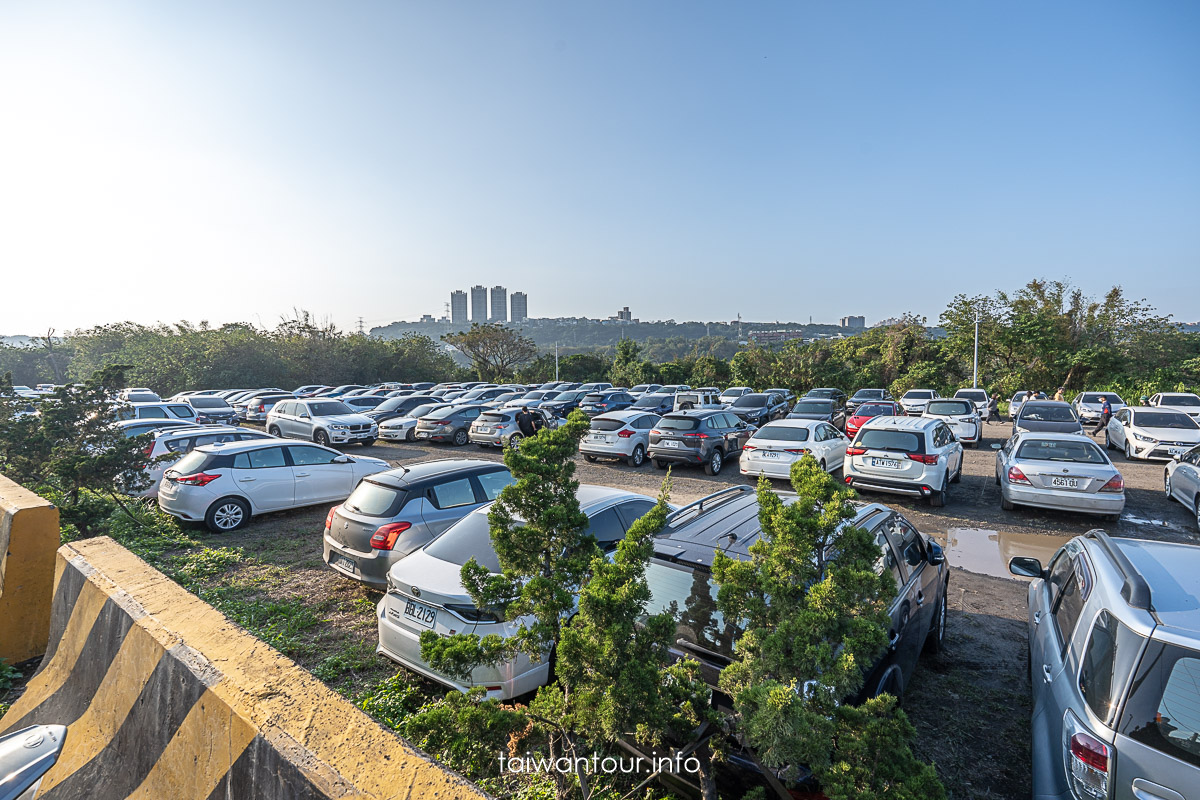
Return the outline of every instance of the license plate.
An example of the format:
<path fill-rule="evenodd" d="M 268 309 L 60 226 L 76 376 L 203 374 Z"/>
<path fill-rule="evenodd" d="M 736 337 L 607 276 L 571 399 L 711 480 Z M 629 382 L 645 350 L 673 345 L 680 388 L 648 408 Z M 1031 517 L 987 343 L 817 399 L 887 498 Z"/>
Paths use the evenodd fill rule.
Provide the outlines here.
<path fill-rule="evenodd" d="M 592 442 L 602 442 L 606 440 L 606 437 L 600 434 L 590 434 L 587 439 Z"/>
<path fill-rule="evenodd" d="M 477 429 L 477 433 L 483 434 L 487 434 L 491 433 L 491 429 L 487 427 L 481 427 Z"/>
<path fill-rule="evenodd" d="M 871 466 L 875 467 L 893 469 L 899 469 L 901 466 L 901 462 L 897 460 L 880 458 L 871 458 Z"/>
<path fill-rule="evenodd" d="M 1189 448 L 1183 447 L 1172 447 L 1168 449 L 1168 453 L 1173 456 L 1182 454 L 1188 451 Z"/>
<path fill-rule="evenodd" d="M 772 451 L 764 451 L 760 454 L 762 458 L 773 459 L 777 459 L 780 457 L 779 453 Z"/>
<path fill-rule="evenodd" d="M 424 627 L 432 628 L 436 617 L 436 609 L 412 600 L 405 600 L 404 617 Z"/>
<path fill-rule="evenodd" d="M 1051 486 L 1055 488 L 1061 488 L 1078 489 L 1080 482 L 1078 478 L 1058 477 L 1051 477 Z"/>
<path fill-rule="evenodd" d="M 350 573 L 356 573 L 357 567 L 356 563 L 350 558 L 343 556 L 336 556 L 333 560 L 333 565 L 334 565 Z"/>
<path fill-rule="evenodd" d="M 430 436 L 429 432 L 418 432 L 415 434 L 415 438 L 420 439 L 428 439 Z"/>
<path fill-rule="evenodd" d="M 677 441 L 670 440 L 666 440 L 660 443 L 665 447 L 674 448 L 678 448 L 681 444 Z"/>

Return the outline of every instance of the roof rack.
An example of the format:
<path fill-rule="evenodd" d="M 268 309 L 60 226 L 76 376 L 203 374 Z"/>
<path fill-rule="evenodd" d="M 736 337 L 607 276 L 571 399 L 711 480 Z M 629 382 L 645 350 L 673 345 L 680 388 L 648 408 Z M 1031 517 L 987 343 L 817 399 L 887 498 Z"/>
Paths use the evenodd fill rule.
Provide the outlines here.
<path fill-rule="evenodd" d="M 1093 529 L 1084 534 L 1084 538 L 1094 539 L 1113 560 L 1125 578 L 1120 594 L 1131 607 L 1153 611 L 1149 584 L 1128 558 L 1113 542 L 1106 532 L 1100 529 Z"/>
<path fill-rule="evenodd" d="M 664 523 L 664 527 L 672 525 L 684 516 L 694 514 L 698 516 L 715 505 L 719 505 L 746 493 L 752 493 L 756 491 L 755 487 L 740 485 L 725 488 L 684 506 L 669 514 Z"/>

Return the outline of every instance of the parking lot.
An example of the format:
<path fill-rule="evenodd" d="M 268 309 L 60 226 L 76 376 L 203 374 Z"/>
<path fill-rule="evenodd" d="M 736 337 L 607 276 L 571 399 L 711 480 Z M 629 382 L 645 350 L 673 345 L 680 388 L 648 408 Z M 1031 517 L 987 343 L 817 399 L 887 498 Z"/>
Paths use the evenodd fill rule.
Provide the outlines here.
<path fill-rule="evenodd" d="M 1026 646 L 1026 583 L 1008 575 L 1005 564 L 1012 555 L 1033 555 L 1044 559 L 1064 540 L 1098 526 L 1120 536 L 1195 542 L 1197 537 L 1191 513 L 1164 497 L 1162 462 L 1127 462 L 1114 453 L 1114 460 L 1125 479 L 1127 506 L 1118 523 L 1072 514 L 1024 509 L 1002 512 L 994 479 L 994 448 L 1009 434 L 1009 424 L 985 426 L 985 441 L 966 452 L 963 480 L 952 487 L 946 507 L 933 510 L 923 501 L 881 494 L 870 497 L 899 509 L 922 531 L 944 542 L 952 567 L 947 648 L 918 669 L 903 703 L 918 732 L 918 756 L 935 762 L 953 797 L 1007 798 L 1028 797 L 1030 695 Z M 292 653 L 299 662 L 316 672 L 331 658 L 351 658 L 353 681 L 336 687 L 348 692 L 394 671 L 395 666 L 372 654 L 376 639 L 373 609 L 379 595 L 330 571 L 321 561 L 321 536 L 326 506 L 268 515 L 231 534 L 196 533 L 211 547 L 240 547 L 259 563 L 241 566 L 242 578 L 259 582 L 273 597 L 302 597 L 317 608 L 323 622 L 309 632 L 313 642 Z M 432 459 L 468 457 L 501 460 L 500 450 L 435 444 L 378 442 L 370 447 L 348 447 L 348 452 L 372 455 L 399 466 Z M 665 474 L 648 463 L 637 469 L 613 462 L 588 463 L 577 458 L 578 480 L 656 495 Z M 696 468 L 676 468 L 672 473 L 674 503 L 683 504 L 730 485 L 744 484 L 734 460 L 715 478 Z"/>

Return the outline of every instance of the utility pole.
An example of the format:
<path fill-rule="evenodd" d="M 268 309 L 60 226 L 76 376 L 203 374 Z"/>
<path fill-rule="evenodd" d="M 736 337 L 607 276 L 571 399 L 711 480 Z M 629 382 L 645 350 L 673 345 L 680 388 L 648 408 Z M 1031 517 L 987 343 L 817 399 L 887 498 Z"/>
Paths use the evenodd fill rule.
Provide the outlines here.
<path fill-rule="evenodd" d="M 975 319 L 974 361 L 973 378 L 973 388 L 978 388 L 978 359 L 980 313 L 976 309 Z"/>
<path fill-rule="evenodd" d="M 559 379 L 559 359 L 558 344 L 556 341 L 555 346 L 555 381 L 557 382 Z"/>

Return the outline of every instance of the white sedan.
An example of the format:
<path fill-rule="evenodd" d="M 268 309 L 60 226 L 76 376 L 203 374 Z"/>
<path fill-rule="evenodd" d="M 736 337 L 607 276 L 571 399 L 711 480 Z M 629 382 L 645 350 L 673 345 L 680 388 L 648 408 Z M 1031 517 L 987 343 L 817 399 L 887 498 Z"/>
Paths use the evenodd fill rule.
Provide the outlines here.
<path fill-rule="evenodd" d="M 823 420 L 784 419 L 771 422 L 758 429 L 745 446 L 739 461 L 741 474 L 745 476 L 765 475 L 769 478 L 789 479 L 792 464 L 807 454 L 811 454 L 825 471 L 832 472 L 842 466 L 849 441 L 839 430 Z"/>
<path fill-rule="evenodd" d="M 1194 418 L 1200 418 L 1200 397 L 1192 393 L 1183 393 L 1171 392 L 1169 393 L 1158 393 L 1149 399 L 1148 405 L 1165 410 L 1178 411 Z"/>
<path fill-rule="evenodd" d="M 959 442 L 974 448 L 980 440 L 982 431 L 981 418 L 973 401 L 968 398 L 954 398 L 950 399 L 937 399 L 929 402 L 921 416 L 941 419 L 951 428 Z"/>
<path fill-rule="evenodd" d="M 1125 407 L 1116 412 L 1108 423 L 1105 432 L 1106 448 L 1123 450 L 1127 459 L 1171 459 L 1186 452 L 1200 443 L 1200 425 L 1190 416 L 1177 411 L 1147 407 Z"/>

